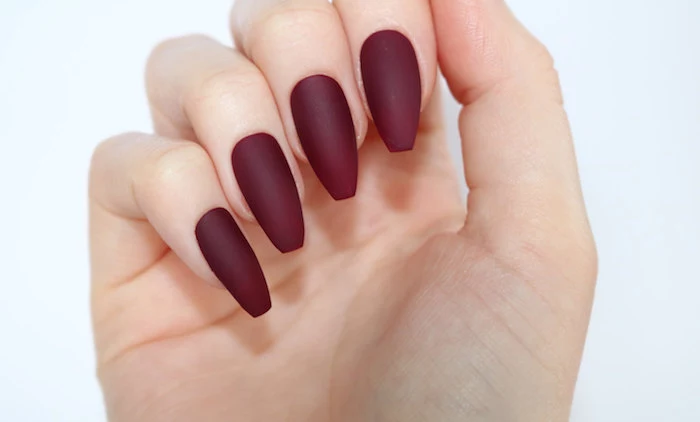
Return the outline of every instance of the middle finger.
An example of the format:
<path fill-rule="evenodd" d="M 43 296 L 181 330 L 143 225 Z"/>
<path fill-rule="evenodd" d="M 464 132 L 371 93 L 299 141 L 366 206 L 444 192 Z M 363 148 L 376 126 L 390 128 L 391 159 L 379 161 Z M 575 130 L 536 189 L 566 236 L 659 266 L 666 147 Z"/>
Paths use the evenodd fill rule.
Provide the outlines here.
<path fill-rule="evenodd" d="M 367 119 L 353 73 L 349 45 L 339 16 L 333 6 L 326 0 L 237 0 L 232 12 L 231 25 L 237 45 L 263 72 L 274 95 L 291 145 L 299 158 L 308 160 L 321 182 L 337 201 L 355 196 L 358 174 L 358 148 L 367 130 Z"/>

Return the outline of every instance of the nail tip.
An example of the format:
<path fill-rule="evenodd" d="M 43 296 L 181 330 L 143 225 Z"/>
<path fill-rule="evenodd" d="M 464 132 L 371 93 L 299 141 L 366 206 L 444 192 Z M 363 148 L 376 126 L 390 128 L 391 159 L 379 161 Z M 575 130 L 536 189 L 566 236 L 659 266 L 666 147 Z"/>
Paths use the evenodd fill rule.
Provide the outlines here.
<path fill-rule="evenodd" d="M 352 195 L 333 196 L 333 198 L 336 202 L 340 202 L 345 201 L 352 199 L 357 195 L 355 194 L 350 194 Z"/>
<path fill-rule="evenodd" d="M 397 153 L 408 152 L 413 151 L 413 150 L 415 146 L 412 142 L 410 145 L 395 145 L 389 144 L 387 143 L 386 145 L 388 149 L 391 153 Z"/>
<path fill-rule="evenodd" d="M 339 190 L 331 191 L 329 189 L 329 192 L 332 197 L 335 201 L 342 201 L 351 199 L 355 197 L 356 195 L 356 190 L 357 192 L 356 186 L 355 186 L 350 189 Z"/>
<path fill-rule="evenodd" d="M 301 239 L 303 240 L 288 244 L 282 244 L 276 245 L 277 248 L 281 253 L 286 254 L 292 253 L 297 251 L 303 248 L 304 244 L 304 242 L 303 238 Z"/>
<path fill-rule="evenodd" d="M 249 310 L 247 310 L 247 311 L 252 318 L 256 319 L 260 318 L 265 315 L 271 310 L 271 306 L 263 309 L 253 311 Z"/>
<path fill-rule="evenodd" d="M 272 305 L 270 296 L 268 291 L 266 291 L 261 301 L 255 301 L 247 303 L 245 307 L 242 305 L 244 309 L 251 317 L 255 318 L 259 318 L 263 316 L 268 313 L 271 309 Z"/>

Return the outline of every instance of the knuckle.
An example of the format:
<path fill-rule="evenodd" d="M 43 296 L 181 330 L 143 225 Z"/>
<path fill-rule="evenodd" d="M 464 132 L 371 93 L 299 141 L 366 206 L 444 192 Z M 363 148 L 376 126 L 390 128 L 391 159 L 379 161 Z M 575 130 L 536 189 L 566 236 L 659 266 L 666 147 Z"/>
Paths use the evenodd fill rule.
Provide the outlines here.
<path fill-rule="evenodd" d="M 550 227 L 539 234 L 531 235 L 521 241 L 521 252 L 538 262 L 552 268 L 557 268 L 561 274 L 565 275 L 568 280 L 575 281 L 577 285 L 588 287 L 594 285 L 598 271 L 598 256 L 594 238 L 587 223 L 578 219 L 570 220 L 568 229 L 562 230 L 555 230 Z M 539 238 L 539 241 L 532 240 Z"/>
<path fill-rule="evenodd" d="M 583 272 L 582 276 L 587 283 L 591 284 L 595 284 L 599 270 L 599 260 L 597 248 L 594 237 L 590 231 L 586 234 L 580 243 L 581 259 Z"/>
<path fill-rule="evenodd" d="M 545 68 L 547 69 L 554 68 L 554 59 L 548 47 L 537 38 L 533 38 L 531 50 L 532 56 L 532 61 L 540 68 Z"/>
<path fill-rule="evenodd" d="M 93 151 L 90 163 L 89 172 L 91 183 L 110 168 L 116 151 L 124 145 L 146 136 L 145 134 L 134 132 L 127 132 L 113 136 L 102 141 L 97 145 Z"/>
<path fill-rule="evenodd" d="M 185 95 L 185 107 L 191 112 L 190 107 L 203 108 L 210 111 L 213 107 L 219 107 L 231 102 L 234 98 L 260 98 L 261 94 L 266 86 L 265 80 L 261 73 L 253 65 L 242 64 L 232 68 L 219 69 L 205 76 Z"/>
<path fill-rule="evenodd" d="M 530 52 L 530 64 L 532 77 L 539 81 L 538 86 L 542 87 L 544 95 L 558 104 L 563 104 L 559 74 L 555 65 L 555 59 L 547 47 L 542 42 L 537 39 L 533 38 L 532 46 Z"/>
<path fill-rule="evenodd" d="M 559 246 L 558 256 L 562 261 L 578 268 L 577 274 L 585 281 L 590 281 L 594 279 L 598 269 L 597 250 L 593 236 L 589 226 L 583 221 L 577 221 L 576 228 L 570 228 L 564 238 L 555 243 Z"/>
<path fill-rule="evenodd" d="M 251 29 L 250 48 L 253 53 L 260 44 L 271 45 L 282 37 L 288 40 L 290 36 L 299 37 L 307 37 L 313 30 L 316 34 L 324 25 L 337 21 L 338 17 L 330 3 L 320 2 L 314 6 L 306 5 L 282 4 L 269 8 L 257 18 Z"/>
<path fill-rule="evenodd" d="M 183 36 L 169 38 L 162 41 L 155 46 L 149 54 L 145 69 L 147 94 L 151 99 L 155 91 L 155 87 L 159 86 L 164 76 L 164 72 L 170 72 L 172 68 L 171 63 L 178 60 L 177 55 L 188 48 L 206 43 L 215 42 L 210 37 L 200 34 L 192 34 Z"/>
<path fill-rule="evenodd" d="M 122 177 L 124 172 L 122 155 L 124 154 L 124 150 L 130 148 L 135 142 L 139 142 L 148 137 L 146 134 L 135 132 L 128 132 L 113 136 L 102 141 L 97 145 L 93 151 L 88 172 L 88 195 L 91 200 L 95 200 L 102 203 L 105 199 L 106 188 L 114 183 L 114 179 Z"/>
<path fill-rule="evenodd" d="M 193 45 L 196 45 L 205 42 L 212 42 L 213 40 L 208 36 L 201 34 L 189 34 L 187 35 L 168 38 L 158 43 L 151 51 L 147 63 L 151 65 L 163 58 L 168 56 L 173 52 L 179 51 L 183 48 Z"/>
<path fill-rule="evenodd" d="M 197 174 L 203 174 L 212 165 L 209 156 L 198 144 L 183 141 L 157 153 L 152 159 L 145 163 L 137 173 L 135 184 L 137 189 L 147 194 L 151 194 L 176 189 L 181 183 Z"/>

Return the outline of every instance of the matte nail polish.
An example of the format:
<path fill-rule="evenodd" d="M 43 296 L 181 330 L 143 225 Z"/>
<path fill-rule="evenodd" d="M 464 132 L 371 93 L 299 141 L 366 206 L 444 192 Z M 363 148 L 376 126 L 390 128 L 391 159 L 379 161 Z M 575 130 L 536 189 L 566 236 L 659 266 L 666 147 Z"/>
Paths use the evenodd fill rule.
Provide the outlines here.
<path fill-rule="evenodd" d="M 361 69 L 365 93 L 372 116 L 379 133 L 390 151 L 395 152 L 413 150 L 419 124 L 421 101 L 421 83 L 419 67 L 415 51 L 410 41 L 401 33 L 391 30 L 376 32 L 366 40 L 361 51 Z"/>
<path fill-rule="evenodd" d="M 353 197 L 356 192 L 358 172 L 358 155 L 355 130 L 350 109 L 340 85 L 332 78 L 322 75 L 316 75 L 307 78 L 298 83 L 291 94 L 291 107 L 299 139 L 310 164 L 321 182 L 334 199 L 339 200 Z"/>
<path fill-rule="evenodd" d="M 209 212 L 201 218 L 196 227 L 195 234 L 201 250 L 212 271 L 238 302 L 251 316 L 258 317 L 266 313 L 271 307 L 271 299 L 265 278 L 259 262 L 250 245 L 229 212 L 221 207 Z"/>
<path fill-rule="evenodd" d="M 304 242 L 304 223 L 301 204 L 297 188 L 291 171 L 283 152 L 275 138 L 268 134 L 260 133 L 245 138 L 235 145 L 232 155 L 232 164 L 237 181 L 250 208 L 260 225 L 275 246 L 283 253 L 291 252 L 302 247 Z"/>

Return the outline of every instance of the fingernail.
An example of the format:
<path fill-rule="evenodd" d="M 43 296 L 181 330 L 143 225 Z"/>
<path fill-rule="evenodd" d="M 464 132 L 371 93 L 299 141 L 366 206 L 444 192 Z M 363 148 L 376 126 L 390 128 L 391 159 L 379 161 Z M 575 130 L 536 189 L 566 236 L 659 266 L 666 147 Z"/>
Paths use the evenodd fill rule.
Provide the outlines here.
<path fill-rule="evenodd" d="M 253 317 L 258 317 L 266 313 L 271 307 L 271 300 L 265 277 L 258 261 L 250 245 L 229 212 L 221 207 L 209 212 L 199 221 L 195 230 L 196 237 L 203 255 L 214 273 L 242 307 Z"/>
<path fill-rule="evenodd" d="M 405 151 L 413 149 L 418 129 L 421 103 L 421 84 L 419 67 L 415 51 L 410 41 L 398 31 L 387 30 L 374 33 L 365 41 L 361 53 L 361 69 L 365 93 L 372 116 L 379 133 L 390 151 L 395 152 Z"/>
<path fill-rule="evenodd" d="M 250 208 L 260 225 L 275 246 L 283 253 L 291 252 L 302 247 L 304 242 L 304 223 L 301 203 L 295 181 L 284 154 L 277 141 L 271 135 L 260 133 L 245 138 L 236 145 L 232 154 L 232 164 L 237 181 Z"/>
<path fill-rule="evenodd" d="M 339 200 L 353 197 L 356 192 L 358 172 L 358 155 L 355 130 L 351 113 L 342 88 L 334 79 L 323 75 L 316 75 L 307 78 L 298 83 L 291 94 L 291 107 L 299 139 L 310 164 L 321 182 L 334 199 Z"/>

